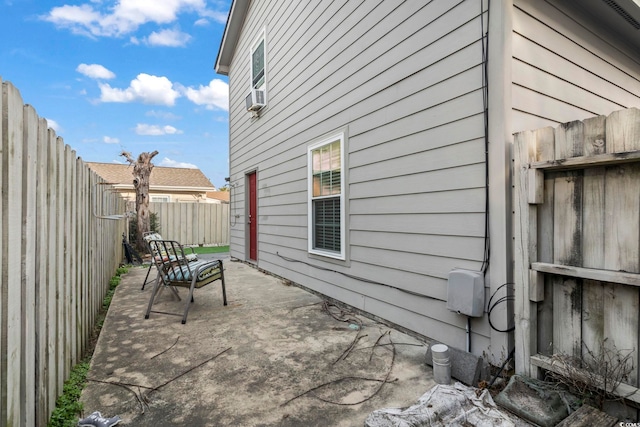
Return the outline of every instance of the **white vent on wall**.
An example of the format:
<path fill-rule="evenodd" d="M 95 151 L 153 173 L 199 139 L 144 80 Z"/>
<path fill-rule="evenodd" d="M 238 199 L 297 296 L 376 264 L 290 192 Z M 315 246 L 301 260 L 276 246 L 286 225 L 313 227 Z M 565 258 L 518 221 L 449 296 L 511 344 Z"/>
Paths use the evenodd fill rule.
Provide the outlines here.
<path fill-rule="evenodd" d="M 265 106 L 265 91 L 263 90 L 252 89 L 250 93 L 246 96 L 246 105 L 247 111 L 254 111 L 252 112 L 258 111 Z"/>

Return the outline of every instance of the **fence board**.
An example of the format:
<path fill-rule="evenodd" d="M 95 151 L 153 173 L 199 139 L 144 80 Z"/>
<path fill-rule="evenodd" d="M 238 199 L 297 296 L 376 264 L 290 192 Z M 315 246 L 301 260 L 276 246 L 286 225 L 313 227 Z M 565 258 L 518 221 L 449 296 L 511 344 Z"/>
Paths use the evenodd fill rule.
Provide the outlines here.
<path fill-rule="evenodd" d="M 36 230 L 40 230 L 36 235 L 35 261 L 36 265 L 36 302 L 35 319 L 38 338 L 36 342 L 36 377 L 35 386 L 36 394 L 35 425 L 45 425 L 47 421 L 48 396 L 47 351 L 47 338 L 48 274 L 48 242 L 46 237 L 49 225 L 48 208 L 47 161 L 49 148 L 47 126 L 45 119 L 40 118 L 38 122 L 37 145 L 37 171 Z"/>
<path fill-rule="evenodd" d="M 48 393 L 49 402 L 48 407 L 50 410 L 55 407 L 55 400 L 58 393 L 57 385 L 58 378 L 56 344 L 58 333 L 58 325 L 56 320 L 57 312 L 57 296 L 58 292 L 57 287 L 58 280 L 56 272 L 58 252 L 57 249 L 57 236 L 58 218 L 57 214 L 58 196 L 57 188 L 58 172 L 58 157 L 59 153 L 55 144 L 55 133 L 49 128 L 47 142 L 49 146 L 48 155 L 47 181 L 49 220 L 48 239 L 48 263 L 47 288 L 48 286 L 47 332 L 48 380 L 49 378 Z"/>
<path fill-rule="evenodd" d="M 55 268 L 56 279 L 56 297 L 57 301 L 56 308 L 57 332 L 56 349 L 57 365 L 56 386 L 58 395 L 62 393 L 63 389 L 63 384 L 66 377 L 66 355 L 65 351 L 66 345 L 65 327 L 66 311 L 67 311 L 65 289 L 65 273 L 64 268 L 65 264 L 64 239 L 66 228 L 65 201 L 65 169 L 64 146 L 63 141 L 60 137 L 56 137 L 55 142 L 56 152 L 58 153 L 56 166 L 57 172 L 56 181 L 57 185 L 58 201 L 56 214 L 59 222 L 56 231 L 56 248 L 57 256 Z"/>
<path fill-rule="evenodd" d="M 21 346 L 23 369 L 21 373 L 21 419 L 24 426 L 35 425 L 36 389 L 36 344 L 37 340 L 36 323 L 36 258 L 30 255 L 36 252 L 36 220 L 37 166 L 38 118 L 34 109 L 30 106 L 25 106 L 23 110 L 24 116 L 23 152 L 22 221 L 22 239 L 23 243 L 22 252 L 22 314 L 21 325 L 23 329 Z"/>
<path fill-rule="evenodd" d="M 582 252 L 582 262 L 584 267 L 593 268 L 603 268 L 604 260 L 604 184 L 605 168 L 591 168 L 584 170 L 583 222 L 588 229 L 584 232 Z M 600 345 L 604 338 L 604 285 L 600 282 L 585 279 L 583 288 L 582 317 L 582 329 L 583 354 L 590 352 L 595 357 L 600 356 Z M 606 116 L 598 116 L 584 121 L 583 152 L 585 156 L 605 154 Z"/>
<path fill-rule="evenodd" d="M 608 338 L 604 343 L 605 348 L 615 351 L 622 351 L 625 355 L 630 352 L 633 368 L 630 374 L 630 378 L 626 383 L 634 386 L 638 385 L 637 373 L 638 349 L 638 311 L 639 307 L 638 300 L 638 288 L 618 284 L 606 283 L 604 286 L 604 309 L 603 313 L 604 319 L 604 337 Z"/>
<path fill-rule="evenodd" d="M 606 153 L 615 153 L 639 150 L 640 140 L 640 110 L 636 108 L 629 108 L 631 109 L 617 111 L 612 113 L 607 117 L 606 126 Z"/>
<path fill-rule="evenodd" d="M 517 260 L 515 272 L 516 282 L 522 284 L 515 294 L 514 306 L 515 310 L 515 325 L 517 333 L 515 343 L 516 347 L 515 360 L 516 367 L 525 375 L 531 376 L 530 351 L 537 348 L 537 314 L 535 305 L 529 300 L 529 265 L 535 258 L 535 237 L 537 232 L 536 215 L 536 209 L 527 202 L 528 187 L 527 176 L 527 169 L 517 165 L 524 165 L 537 160 L 535 140 L 535 134 L 531 132 L 523 132 L 515 135 L 515 145 L 523 149 L 516 151 L 517 164 L 514 171 L 516 192 L 519 197 L 515 197 L 517 216 L 520 220 L 515 223 L 515 239 L 518 243 L 516 247 L 515 256 Z"/>
<path fill-rule="evenodd" d="M 62 304 L 65 310 L 64 319 L 64 354 L 63 358 L 64 362 L 64 379 L 68 378 L 69 374 L 74 362 L 74 357 L 72 345 L 73 340 L 71 335 L 72 325 L 73 298 L 72 293 L 74 276 L 72 272 L 72 200 L 73 196 L 70 190 L 72 186 L 71 175 L 71 158 L 70 147 L 63 144 L 62 137 L 59 141 L 64 145 L 63 157 L 64 181 L 64 192 L 65 196 L 64 215 L 65 219 L 64 232 L 62 238 L 63 242 L 64 260 L 63 268 L 64 274 L 64 292 Z"/>
<path fill-rule="evenodd" d="M 640 250 L 640 225 L 638 218 L 640 203 L 640 165 L 633 164 L 607 168 L 605 188 L 606 224 L 604 228 L 604 268 L 610 270 L 633 272 L 640 272 L 638 255 Z M 629 384 L 637 386 L 638 340 L 638 288 L 607 283 L 605 291 L 605 329 L 604 333 L 608 340 L 605 346 L 622 350 L 633 350 L 632 357 L 634 369 Z"/>
<path fill-rule="evenodd" d="M 23 331 L 21 326 L 22 306 L 15 303 L 22 300 L 22 187 L 23 127 L 23 103 L 19 93 L 14 87 L 5 83 L 3 87 L 3 102 L 6 109 L 3 113 L 3 140 L 2 144 L 3 160 L 3 231 L 2 229 L 3 249 L 2 260 L 3 264 L 2 289 L 3 296 L 2 339 L 5 351 L 0 355 L 2 363 L 3 379 L 1 386 L 2 403 L 5 409 L 7 425 L 21 425 L 21 412 L 20 401 L 21 397 L 20 378 L 22 368 L 21 351 L 21 336 Z"/>
<path fill-rule="evenodd" d="M 553 204 L 555 177 L 552 175 L 546 177 L 544 181 L 544 189 L 543 202 L 538 208 L 538 232 L 537 236 L 538 248 L 538 259 L 542 261 L 551 263 L 553 260 L 553 238 L 554 228 L 553 217 L 554 213 L 553 208 Z M 538 342 L 538 352 L 550 356 L 553 352 L 553 279 L 545 274 L 544 281 L 544 300 L 538 303 L 537 307 L 538 313 L 538 324 L 537 328 Z"/>

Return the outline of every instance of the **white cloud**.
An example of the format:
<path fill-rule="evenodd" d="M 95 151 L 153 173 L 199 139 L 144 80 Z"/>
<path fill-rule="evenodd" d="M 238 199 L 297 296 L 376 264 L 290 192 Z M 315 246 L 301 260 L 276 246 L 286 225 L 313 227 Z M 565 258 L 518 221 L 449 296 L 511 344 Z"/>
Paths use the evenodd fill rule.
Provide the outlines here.
<path fill-rule="evenodd" d="M 179 92 L 173 89 L 173 83 L 167 78 L 141 73 L 131 82 L 129 87 L 125 89 L 112 88 L 109 84 L 103 83 L 99 84 L 101 92 L 100 100 L 103 102 L 116 102 L 120 103 L 137 102 L 142 102 L 148 104 L 152 104 L 172 106 L 175 104 L 175 100 L 180 96 Z"/>
<path fill-rule="evenodd" d="M 172 126 L 168 125 L 162 126 L 138 123 L 135 129 L 136 134 L 141 135 L 160 135 L 181 134 L 184 132 L 179 130 Z"/>
<path fill-rule="evenodd" d="M 191 36 L 178 30 L 165 29 L 158 32 L 153 32 L 144 40 L 148 45 L 155 46 L 182 47 L 186 45 L 190 40 Z"/>
<path fill-rule="evenodd" d="M 166 0 L 160 1 L 138 0 L 117 0 L 119 1 L 91 2 L 94 4 L 66 5 L 52 8 L 42 19 L 52 23 L 60 28 L 66 28 L 75 33 L 94 37 L 99 36 L 117 37 L 132 33 L 145 23 L 168 24 L 176 21 L 179 13 L 194 11 L 200 15 L 221 14 L 221 12 L 211 12 L 206 10 L 206 0 Z"/>
<path fill-rule="evenodd" d="M 216 108 L 228 111 L 228 99 L 229 93 L 228 84 L 219 79 L 212 79 L 208 86 L 203 86 L 201 85 L 196 89 L 190 87 L 183 89 L 185 96 L 194 103 L 198 105 L 205 105 L 207 109 L 212 109 Z"/>
<path fill-rule="evenodd" d="M 197 26 L 205 26 L 209 25 L 209 23 L 208 19 L 204 18 L 202 18 L 195 21 L 194 25 Z"/>
<path fill-rule="evenodd" d="M 56 132 L 59 133 L 61 130 L 62 129 L 60 125 L 54 120 L 46 118 L 47 123 L 48 127 L 52 129 Z"/>
<path fill-rule="evenodd" d="M 181 118 L 181 117 L 171 112 L 159 111 L 154 110 L 150 110 L 145 113 L 146 116 L 158 118 L 166 120 L 173 120 L 173 121 L 182 119 Z"/>
<path fill-rule="evenodd" d="M 104 143 L 109 144 L 119 144 L 120 140 L 117 138 L 110 137 L 108 136 L 104 136 L 103 141 Z"/>
<path fill-rule="evenodd" d="M 53 7 L 47 16 L 41 17 L 45 20 L 51 22 L 60 27 L 69 28 L 73 33 L 87 35 L 98 35 L 100 31 L 98 23 L 101 18 L 100 13 L 94 10 L 92 6 L 86 5 L 75 6 L 67 5 L 57 7 Z"/>
<path fill-rule="evenodd" d="M 166 157 L 157 165 L 167 167 L 186 168 L 195 169 L 199 168 L 195 165 L 190 163 L 183 162 L 179 162 Z"/>
<path fill-rule="evenodd" d="M 94 79 L 110 79 L 115 78 L 115 73 L 114 73 L 103 66 L 98 64 L 89 64 L 81 63 L 75 70 L 79 72 L 84 75 Z"/>
<path fill-rule="evenodd" d="M 202 16 L 213 19 L 216 22 L 222 24 L 226 24 L 228 13 L 227 11 L 223 12 L 219 11 L 205 10 L 200 13 Z"/>

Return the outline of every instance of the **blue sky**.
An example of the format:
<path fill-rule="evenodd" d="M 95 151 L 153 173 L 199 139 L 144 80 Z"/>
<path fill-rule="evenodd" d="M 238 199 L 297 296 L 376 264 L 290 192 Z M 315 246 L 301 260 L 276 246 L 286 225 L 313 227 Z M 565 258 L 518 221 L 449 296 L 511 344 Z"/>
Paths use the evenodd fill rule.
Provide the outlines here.
<path fill-rule="evenodd" d="M 224 186 L 228 170 L 228 79 L 213 70 L 231 0 L 0 0 L 0 77 L 18 87 L 25 104 L 30 104 L 84 161 L 127 163 L 119 154 L 124 149 L 136 157 L 140 152 L 159 150 L 153 162 L 156 166 L 199 167 L 216 187 Z"/>

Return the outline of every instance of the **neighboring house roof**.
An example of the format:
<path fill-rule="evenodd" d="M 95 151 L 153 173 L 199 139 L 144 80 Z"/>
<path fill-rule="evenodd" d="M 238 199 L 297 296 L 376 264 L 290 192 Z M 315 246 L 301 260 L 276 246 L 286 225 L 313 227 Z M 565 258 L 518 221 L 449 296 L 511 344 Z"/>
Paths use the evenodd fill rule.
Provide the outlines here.
<path fill-rule="evenodd" d="M 234 53 L 249 6 L 251 0 L 233 0 L 228 17 L 215 65 L 216 72 L 223 75 L 228 75 L 230 66 Z"/>
<path fill-rule="evenodd" d="M 195 191 L 202 192 L 213 191 L 216 189 L 209 180 L 199 169 L 179 168 L 164 167 L 154 166 L 150 176 L 150 188 L 154 190 L 185 191 Z M 132 165 L 111 163 L 99 163 L 87 162 L 88 166 L 106 181 L 112 184 L 117 188 L 133 188 Z"/>
<path fill-rule="evenodd" d="M 223 202 L 227 202 L 227 204 L 230 200 L 230 192 L 228 191 L 215 191 L 211 192 L 207 192 L 206 195 L 208 199 L 215 199 L 219 200 Z"/>

